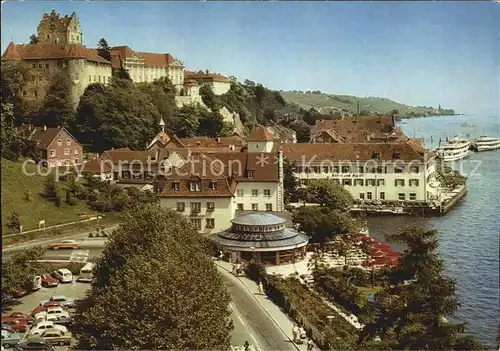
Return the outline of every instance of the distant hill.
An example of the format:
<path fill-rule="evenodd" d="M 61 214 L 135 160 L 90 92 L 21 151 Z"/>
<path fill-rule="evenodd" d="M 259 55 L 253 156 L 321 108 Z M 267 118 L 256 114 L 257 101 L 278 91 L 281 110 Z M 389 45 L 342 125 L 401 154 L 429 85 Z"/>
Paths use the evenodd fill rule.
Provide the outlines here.
<path fill-rule="evenodd" d="M 422 106 L 411 106 L 399 103 L 387 98 L 373 97 L 360 97 L 345 95 L 339 95 L 322 93 L 317 91 L 312 92 L 284 91 L 280 91 L 281 95 L 287 103 L 292 104 L 307 110 L 313 108 L 323 114 L 328 114 L 337 111 L 342 113 L 355 114 L 357 111 L 358 100 L 360 111 L 367 111 L 371 114 L 376 113 L 386 114 L 394 110 L 398 111 L 401 117 L 433 116 L 436 115 L 451 115 L 455 114 L 453 109 L 444 109 L 438 110 L 440 107 Z"/>

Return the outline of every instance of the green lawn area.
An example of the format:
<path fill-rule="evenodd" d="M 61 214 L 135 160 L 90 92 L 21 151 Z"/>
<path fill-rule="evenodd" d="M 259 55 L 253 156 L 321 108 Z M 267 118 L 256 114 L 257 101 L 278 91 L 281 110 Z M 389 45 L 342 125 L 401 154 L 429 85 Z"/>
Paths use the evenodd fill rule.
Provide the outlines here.
<path fill-rule="evenodd" d="M 64 201 L 66 194 L 64 190 L 65 186 L 65 182 L 58 182 L 58 186 L 62 200 L 61 207 L 57 208 L 52 202 L 44 199 L 40 196 L 44 188 L 44 183 L 48 176 L 38 175 L 40 174 L 30 175 L 23 173 L 23 162 L 14 162 L 6 160 L 2 158 L 1 163 L 2 174 L 1 193 L 2 219 L 2 234 L 9 234 L 16 232 L 6 226 L 13 211 L 16 210 L 19 212 L 24 231 L 38 228 L 38 224 L 40 220 L 44 220 L 47 227 L 52 225 L 75 221 L 86 218 L 79 215 L 83 213 L 88 215 L 94 213 L 92 210 L 87 207 L 84 201 L 80 201 L 77 205 L 73 206 L 68 205 Z M 28 173 L 36 172 L 36 166 L 32 164 L 28 164 L 25 168 Z M 31 202 L 26 201 L 26 189 L 30 190 L 32 197 Z"/>
<path fill-rule="evenodd" d="M 361 301 L 367 301 L 367 297 L 372 294 L 374 294 L 378 292 L 383 289 L 381 286 L 367 287 L 362 287 L 356 286 L 356 287 L 361 295 Z"/>

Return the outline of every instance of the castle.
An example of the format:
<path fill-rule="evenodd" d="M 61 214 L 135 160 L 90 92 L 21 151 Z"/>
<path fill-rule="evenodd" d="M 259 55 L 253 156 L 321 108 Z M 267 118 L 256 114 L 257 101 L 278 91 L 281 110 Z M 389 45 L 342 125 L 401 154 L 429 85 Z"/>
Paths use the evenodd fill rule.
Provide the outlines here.
<path fill-rule="evenodd" d="M 169 77 L 176 88 L 176 101 L 179 106 L 195 102 L 202 103 L 199 93 L 199 86 L 204 83 L 211 86 L 216 94 L 220 95 L 229 90 L 230 80 L 222 75 L 203 72 L 196 73 L 184 70 L 183 63 L 168 53 L 163 54 L 143 52 L 136 52 L 127 46 L 118 46 L 111 49 L 111 62 L 98 55 L 97 49 L 90 49 L 83 45 L 83 33 L 78 18 L 74 12 L 69 16 L 62 17 L 54 10 L 49 14 L 44 14 L 37 29 L 38 42 L 34 44 L 15 44 L 11 42 L 2 56 L 2 62 L 17 61 L 23 60 L 30 68 L 31 78 L 21 94 L 24 99 L 34 101 L 42 101 L 49 88 L 54 74 L 61 69 L 65 69 L 71 81 L 71 94 L 74 107 L 78 105 L 79 98 L 84 92 L 87 86 L 93 83 L 109 84 L 114 70 L 123 68 L 128 71 L 133 82 L 151 82 L 162 77 Z"/>

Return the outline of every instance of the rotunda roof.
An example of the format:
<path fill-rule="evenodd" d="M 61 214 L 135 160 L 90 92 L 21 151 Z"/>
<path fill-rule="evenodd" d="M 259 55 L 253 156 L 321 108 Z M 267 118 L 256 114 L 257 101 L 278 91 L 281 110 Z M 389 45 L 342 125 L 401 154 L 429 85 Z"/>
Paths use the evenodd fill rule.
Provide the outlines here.
<path fill-rule="evenodd" d="M 282 218 L 272 214 L 262 213 L 253 213 L 234 218 L 230 221 L 234 224 L 245 225 L 261 225 L 263 226 L 283 224 L 287 221 Z"/>

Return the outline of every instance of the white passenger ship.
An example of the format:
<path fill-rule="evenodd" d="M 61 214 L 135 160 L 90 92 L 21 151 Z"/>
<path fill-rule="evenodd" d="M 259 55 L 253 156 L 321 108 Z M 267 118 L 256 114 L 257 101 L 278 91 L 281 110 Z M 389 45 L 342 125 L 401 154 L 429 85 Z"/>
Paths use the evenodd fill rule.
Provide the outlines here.
<path fill-rule="evenodd" d="M 437 153 L 439 157 L 445 161 L 454 161 L 462 159 L 468 156 L 471 143 L 466 139 L 462 139 L 455 137 L 455 138 L 444 143 L 440 145 L 437 149 Z"/>
<path fill-rule="evenodd" d="M 500 139 L 498 138 L 490 137 L 486 136 L 482 136 L 478 138 L 472 143 L 472 146 L 473 150 L 478 152 L 499 149 L 500 147 Z"/>

